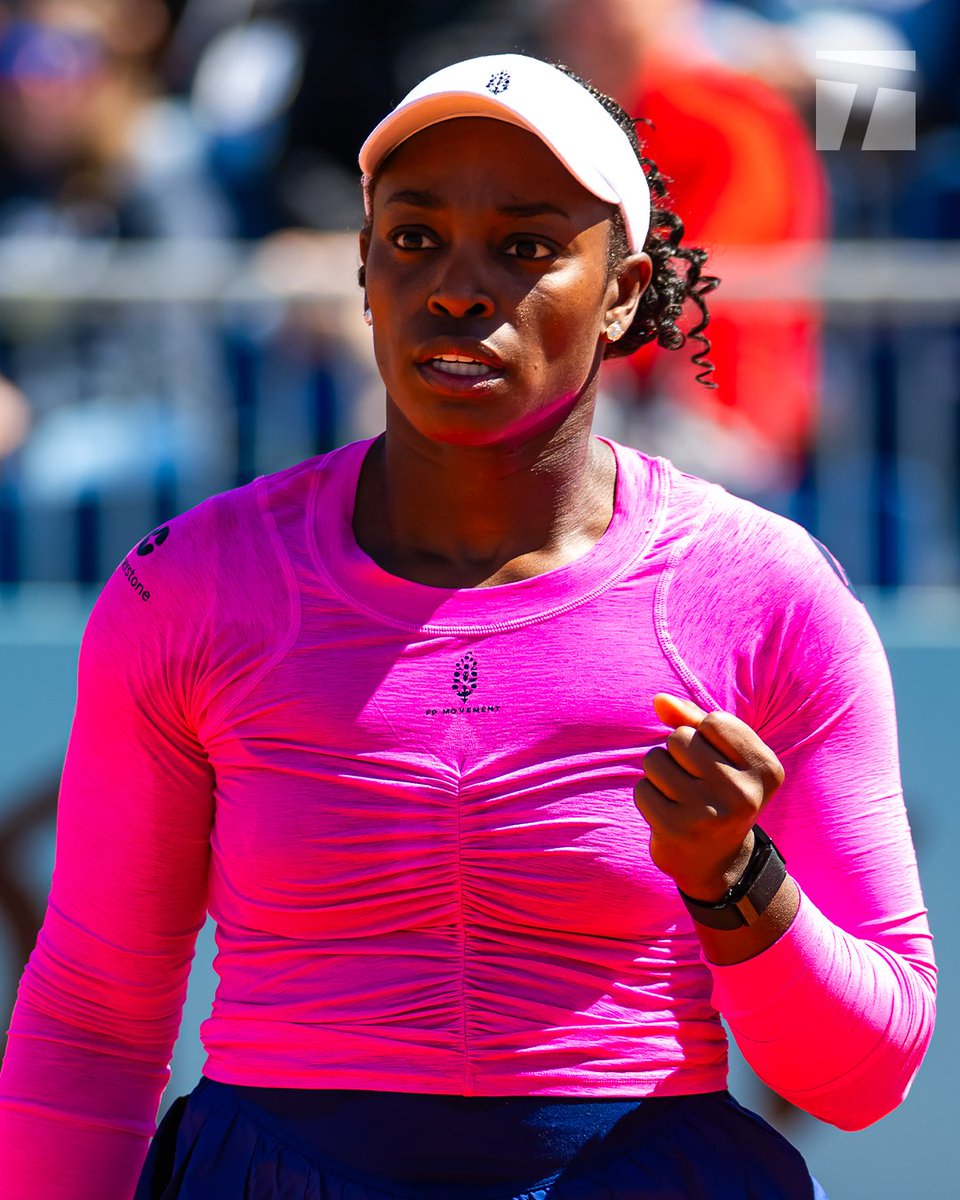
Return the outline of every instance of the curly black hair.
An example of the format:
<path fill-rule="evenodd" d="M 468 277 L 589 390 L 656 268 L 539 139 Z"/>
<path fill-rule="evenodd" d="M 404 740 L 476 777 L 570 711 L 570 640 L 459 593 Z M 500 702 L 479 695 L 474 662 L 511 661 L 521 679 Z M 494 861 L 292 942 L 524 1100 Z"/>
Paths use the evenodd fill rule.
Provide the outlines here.
<path fill-rule="evenodd" d="M 666 349 L 680 349 L 689 337 L 701 343 L 702 348 L 690 357 L 699 370 L 695 380 L 710 389 L 718 385 L 706 378 L 713 370 L 713 365 L 706 357 L 710 350 L 710 341 L 703 333 L 710 317 L 703 297 L 719 285 L 719 277 L 700 274 L 708 254 L 704 249 L 679 245 L 685 231 L 682 221 L 670 208 L 655 204 L 666 196 L 669 179 L 661 175 L 656 163 L 645 155 L 636 128 L 638 122 L 649 123 L 643 118 L 632 118 L 617 102 L 563 64 L 553 63 L 555 67 L 584 87 L 616 121 L 626 135 L 643 168 L 651 193 L 651 214 L 650 227 L 643 248 L 652 260 L 653 271 L 650 283 L 642 295 L 634 319 L 622 338 L 606 346 L 604 358 L 626 356 L 653 340 Z M 609 260 L 611 271 L 616 270 L 629 253 L 625 227 L 620 209 L 615 208 L 611 224 Z M 688 298 L 700 309 L 701 320 L 685 335 L 676 324 Z M 681 274 L 671 265 L 674 258 L 686 263 L 686 270 Z"/>
<path fill-rule="evenodd" d="M 668 179 L 662 176 L 655 162 L 645 156 L 636 129 L 636 121 L 615 101 L 563 64 L 553 63 L 555 67 L 584 87 L 621 126 L 643 168 L 651 193 L 651 222 L 643 249 L 652 259 L 653 271 L 630 326 L 621 338 L 605 347 L 604 358 L 630 355 L 643 345 L 656 340 L 660 346 L 672 350 L 681 348 L 689 337 L 701 343 L 701 348 L 690 357 L 699 370 L 695 380 L 710 389 L 718 385 L 706 378 L 713 370 L 713 365 L 706 357 L 710 350 L 710 342 L 703 332 L 710 319 L 704 296 L 720 284 L 718 277 L 700 274 L 708 253 L 701 248 L 681 246 L 684 229 L 681 219 L 669 208 L 655 204 L 666 196 Z M 610 272 L 615 272 L 630 253 L 622 211 L 614 206 L 612 212 L 608 261 Z M 686 334 L 677 326 L 684 304 L 690 298 L 700 311 L 700 321 Z M 365 271 L 362 264 L 358 272 L 358 283 L 365 286 Z M 682 273 L 673 267 L 674 258 L 687 265 Z M 375 177 L 368 184 L 372 192 Z"/>

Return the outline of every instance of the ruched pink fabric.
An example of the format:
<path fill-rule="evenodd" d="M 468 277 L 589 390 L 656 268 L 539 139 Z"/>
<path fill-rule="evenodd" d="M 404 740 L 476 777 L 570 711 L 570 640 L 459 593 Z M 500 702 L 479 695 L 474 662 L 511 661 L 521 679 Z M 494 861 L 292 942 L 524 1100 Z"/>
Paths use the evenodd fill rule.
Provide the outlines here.
<path fill-rule="evenodd" d="M 45 923 L 21 983 L 0 1083 L 0 1174 L 6 1195 L 33 1200 L 128 1200 L 154 1129 L 197 935 L 208 909 L 218 924 L 217 1000 L 202 1029 L 209 1078 L 237 1084 L 496 1095 L 642 1096 L 703 1092 L 726 1085 L 723 1012 L 752 1065 L 770 1085 L 821 1118 L 852 1129 L 877 1120 L 905 1095 L 933 1029 L 935 966 L 899 782 L 894 709 L 885 658 L 869 618 L 821 550 L 796 526 L 620 445 L 614 517 L 603 536 L 582 558 L 534 579 L 485 589 L 432 588 L 387 575 L 356 546 L 350 521 L 366 440 L 209 500 L 132 549 L 102 592 L 82 642 L 78 703 L 63 776 L 55 869 Z M 654 868 L 631 792 L 645 751 L 666 739 L 650 701 L 661 690 L 738 713 L 781 755 L 787 780 L 762 817 L 804 893 L 797 921 L 773 947 L 745 964 L 709 966 L 672 882 Z"/>

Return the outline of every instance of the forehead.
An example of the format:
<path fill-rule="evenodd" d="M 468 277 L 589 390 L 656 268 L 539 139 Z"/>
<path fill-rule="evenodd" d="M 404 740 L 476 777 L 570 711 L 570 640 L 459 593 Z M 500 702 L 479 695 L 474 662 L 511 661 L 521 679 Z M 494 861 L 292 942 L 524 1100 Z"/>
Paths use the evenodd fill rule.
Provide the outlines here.
<path fill-rule="evenodd" d="M 550 148 L 531 131 L 504 121 L 483 117 L 450 118 L 418 132 L 398 146 L 384 161 L 375 175 L 375 197 L 380 203 L 396 189 L 429 191 L 446 203 L 551 204 L 576 215 L 578 221 L 594 224 L 612 216 L 613 206 L 593 195 L 572 175 Z"/>

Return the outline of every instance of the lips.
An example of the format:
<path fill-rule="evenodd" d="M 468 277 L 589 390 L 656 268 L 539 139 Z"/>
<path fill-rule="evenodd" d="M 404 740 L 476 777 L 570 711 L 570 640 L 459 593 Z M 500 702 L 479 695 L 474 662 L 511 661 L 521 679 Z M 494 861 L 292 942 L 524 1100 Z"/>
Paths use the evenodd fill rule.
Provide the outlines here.
<path fill-rule="evenodd" d="M 468 356 L 452 355 L 436 355 L 426 361 L 436 370 L 459 376 L 484 377 L 494 372 L 494 368 L 488 364 Z"/>
<path fill-rule="evenodd" d="M 415 357 L 418 363 L 432 363 L 441 368 L 459 363 L 465 365 L 478 364 L 495 371 L 504 370 L 504 364 L 499 355 L 488 345 L 478 340 L 460 337 L 456 338 L 447 337 L 434 339 L 422 345 Z"/>
<path fill-rule="evenodd" d="M 435 385 L 442 386 L 447 383 L 455 389 L 469 388 L 488 381 L 502 378 L 505 372 L 504 364 L 497 354 L 484 344 L 463 339 L 438 339 L 423 347 L 416 357 L 416 365 L 422 376 Z"/>

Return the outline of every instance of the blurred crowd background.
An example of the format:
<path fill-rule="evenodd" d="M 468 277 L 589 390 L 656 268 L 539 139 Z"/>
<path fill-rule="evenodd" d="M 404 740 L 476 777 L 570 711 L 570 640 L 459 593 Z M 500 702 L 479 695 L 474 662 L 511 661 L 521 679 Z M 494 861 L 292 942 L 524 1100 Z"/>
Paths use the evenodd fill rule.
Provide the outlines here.
<path fill-rule="evenodd" d="M 715 392 L 697 385 L 687 356 L 649 348 L 607 375 L 599 428 L 792 514 L 824 536 L 857 579 L 882 585 L 953 582 L 957 575 L 957 506 L 952 500 L 960 435 L 955 409 L 956 335 L 931 285 L 921 321 L 902 310 L 909 286 L 940 261 L 930 247 L 960 235 L 960 90 L 954 64 L 960 38 L 960 9 L 954 0 L 876 0 L 831 7 L 785 0 L 482 0 L 343 3 L 318 0 L 0 0 L 0 584 L 49 579 L 99 583 L 139 530 L 206 495 L 376 428 L 380 416 L 367 341 L 349 299 L 355 256 L 349 235 L 362 221 L 355 154 L 366 132 L 424 73 L 460 57 L 517 48 L 567 63 L 639 116 L 648 154 L 671 180 L 669 201 L 725 283 L 710 302 Z M 865 149 L 886 93 L 906 94 L 914 110 L 909 148 Z M 931 417 L 922 432 L 903 433 L 903 372 L 921 373 Z M 916 70 L 823 62 L 823 50 L 910 51 Z M 838 96 L 822 84 L 838 72 L 853 96 L 834 147 L 817 152 Z M 886 282 L 876 280 L 878 243 L 902 245 Z M 872 244 L 839 261 L 824 253 L 830 239 Z"/>
<path fill-rule="evenodd" d="M 380 429 L 382 402 L 356 280 L 356 233 L 363 218 L 356 153 L 370 128 L 429 70 L 474 55 L 515 49 L 566 63 L 637 115 L 647 154 L 670 180 L 668 199 L 723 284 L 709 299 L 715 391 L 698 386 L 688 353 L 650 347 L 605 369 L 597 428 L 796 518 L 830 546 L 881 615 L 905 715 L 905 770 L 920 847 L 942 845 L 948 828 L 936 754 L 920 748 L 931 692 L 948 716 L 960 668 L 960 487 L 960 4 L 955 0 L 866 0 L 832 5 L 786 0 L 414 0 L 0 0 L 0 909 L 0 1013 L 10 1011 L 17 977 L 36 939 L 52 864 L 56 785 L 69 719 L 78 631 L 100 584 L 143 533 L 206 496 Z M 763 1095 L 757 1101 L 786 1126 L 797 1119 Z M 851 1197 L 888 1195 L 876 1181 Z"/>
<path fill-rule="evenodd" d="M 903 312 L 897 296 L 871 296 L 870 250 L 830 273 L 827 240 L 905 240 L 900 276 L 922 273 L 932 243 L 960 236 L 960 94 L 955 69 L 960 17 L 954 0 L 877 0 L 832 7 L 775 0 L 723 4 L 701 0 L 370 0 L 362 5 L 303 0 L 0 0 L 0 583 L 52 580 L 100 581 L 138 530 L 207 494 L 377 427 L 369 349 L 349 296 L 354 266 L 348 233 L 362 222 L 356 152 L 368 129 L 426 72 L 463 56 L 519 48 L 567 63 L 640 117 L 648 154 L 671 180 L 670 201 L 686 226 L 686 240 L 708 247 L 724 284 L 711 304 L 715 392 L 696 384 L 687 356 L 650 348 L 607 376 L 601 428 L 815 525 L 857 579 L 883 584 L 954 582 L 958 568 L 954 489 L 960 432 L 954 411 L 956 340 L 947 309 Z M 836 146 L 817 152 L 835 96 L 819 77 L 841 69 L 816 57 L 822 49 L 910 51 L 917 70 L 847 65 L 845 84 L 854 94 Z M 883 91 L 907 95 L 915 109 L 909 149 L 863 149 Z M 893 377 L 920 372 L 925 401 L 941 415 L 905 435 L 903 410 L 914 404 Z M 820 285 L 844 282 L 840 297 Z"/>

